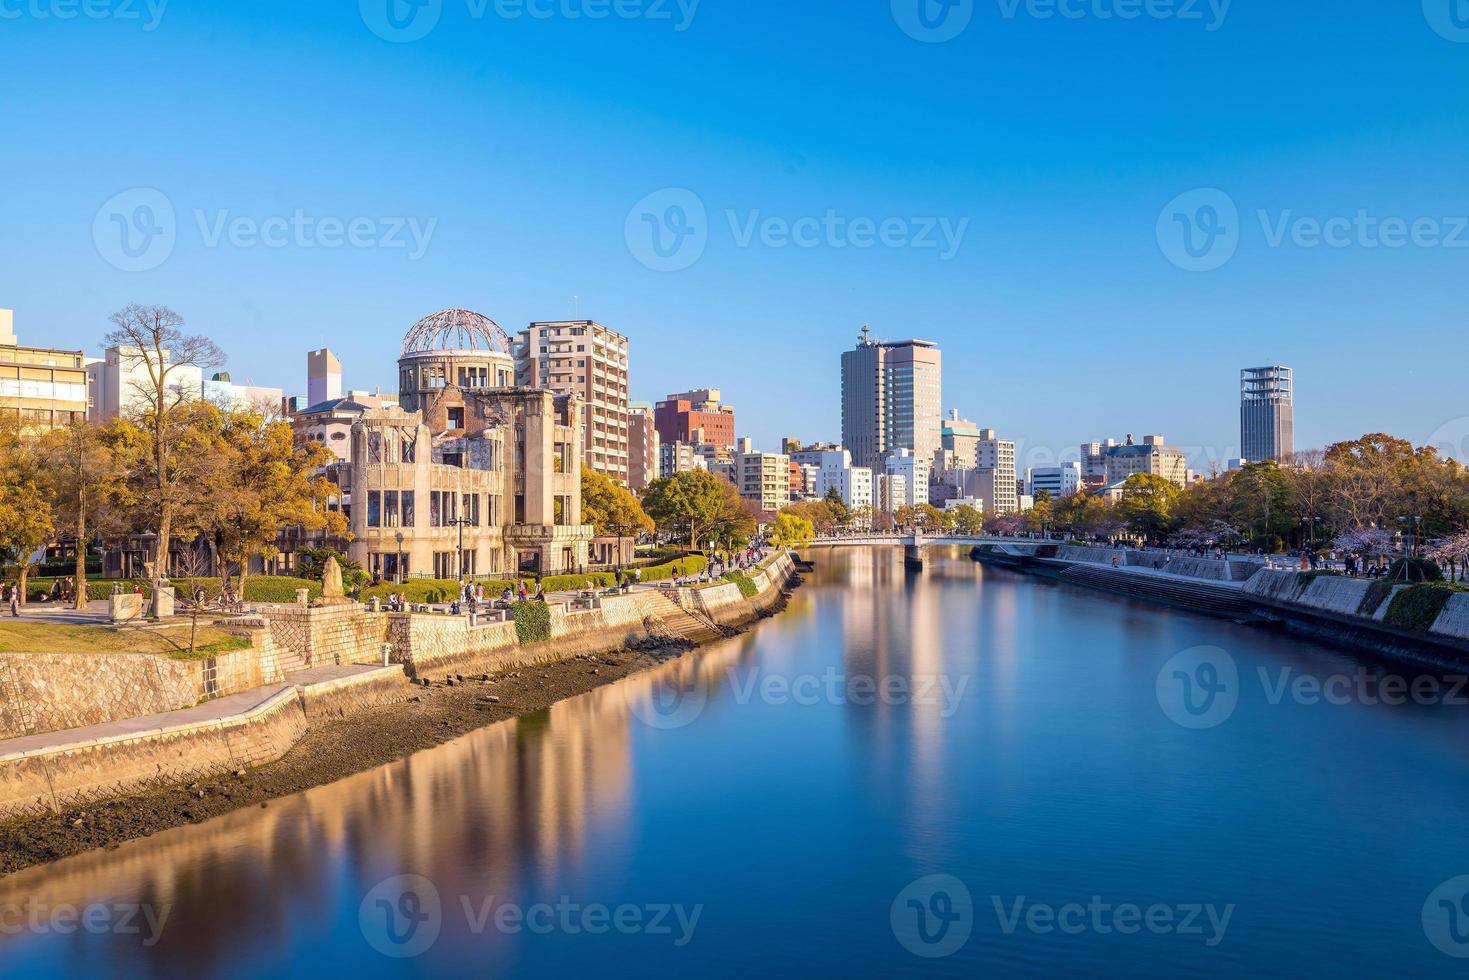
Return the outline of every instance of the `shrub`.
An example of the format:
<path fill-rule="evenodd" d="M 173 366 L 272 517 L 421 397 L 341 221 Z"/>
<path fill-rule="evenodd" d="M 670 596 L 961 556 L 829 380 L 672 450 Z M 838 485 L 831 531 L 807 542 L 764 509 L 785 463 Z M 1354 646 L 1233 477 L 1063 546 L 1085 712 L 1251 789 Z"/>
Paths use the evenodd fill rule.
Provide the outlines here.
<path fill-rule="evenodd" d="M 515 626 L 518 641 L 521 645 L 550 640 L 550 619 L 549 606 L 545 603 L 531 600 L 514 602 L 511 608 L 512 616 Z"/>
<path fill-rule="evenodd" d="M 294 577 L 259 575 L 246 577 L 245 600 L 256 602 L 285 603 L 295 602 L 297 589 L 306 588 L 313 599 L 322 595 L 322 582 Z M 89 578 L 87 582 L 88 599 L 105 600 L 113 593 L 114 587 L 120 585 L 123 592 L 131 592 L 140 586 L 144 595 L 151 598 L 151 582 L 139 579 L 107 579 Z M 172 578 L 171 582 L 178 600 L 188 599 L 196 582 L 208 600 L 215 600 L 221 591 L 220 579 L 211 577 L 198 579 Z M 27 592 L 29 599 L 36 600 L 46 597 L 56 577 L 28 580 Z"/>
<path fill-rule="evenodd" d="M 562 575 L 546 577 L 542 581 L 542 585 L 547 592 L 560 592 L 580 590 L 585 588 L 589 579 L 595 587 L 609 587 L 616 584 L 616 577 L 614 573 L 608 572 L 591 572 L 579 575 Z"/>
<path fill-rule="evenodd" d="M 395 593 L 403 595 L 408 603 L 439 603 L 451 601 L 460 595 L 460 585 L 456 580 L 410 579 L 404 583 L 398 584 L 387 582 L 361 590 L 360 596 L 363 601 L 376 597 L 380 600 L 386 600 L 389 595 Z M 488 583 L 485 591 L 488 596 Z"/>
<path fill-rule="evenodd" d="M 1404 571 L 1406 566 L 1406 582 L 1438 582 L 1443 580 L 1442 572 L 1436 563 L 1427 559 L 1416 557 L 1396 559 L 1390 566 L 1388 578 L 1400 582 L 1404 581 Z"/>
<path fill-rule="evenodd" d="M 1391 593 L 1394 583 L 1390 581 L 1379 579 L 1371 581 L 1358 607 L 1357 614 L 1366 617 L 1373 616 L 1382 603 Z"/>
<path fill-rule="evenodd" d="M 757 595 L 758 588 L 751 578 L 742 571 L 735 570 L 725 573 L 723 578 L 735 584 L 743 597 L 751 598 Z"/>
<path fill-rule="evenodd" d="M 1390 625 L 1421 632 L 1429 631 L 1452 594 L 1459 590 L 1447 583 L 1424 583 L 1410 586 L 1399 592 L 1393 599 L 1383 621 Z"/>
<path fill-rule="evenodd" d="M 665 580 L 679 576 L 688 576 L 700 574 L 707 569 L 709 563 L 707 557 L 700 555 L 689 555 L 677 560 L 658 565 L 641 568 L 641 582 L 651 582 Z"/>

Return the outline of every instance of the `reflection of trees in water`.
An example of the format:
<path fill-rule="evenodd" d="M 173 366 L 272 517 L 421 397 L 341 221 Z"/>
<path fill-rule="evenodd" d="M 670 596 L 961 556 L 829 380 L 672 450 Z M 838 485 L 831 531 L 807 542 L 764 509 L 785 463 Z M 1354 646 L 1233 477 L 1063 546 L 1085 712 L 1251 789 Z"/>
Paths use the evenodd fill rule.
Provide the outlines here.
<path fill-rule="evenodd" d="M 380 879 L 403 873 L 425 874 L 456 906 L 458 894 L 514 896 L 524 873 L 550 870 L 584 850 L 589 814 L 604 822 L 626 823 L 630 782 L 627 697 L 622 685 L 651 685 L 652 677 L 641 675 L 563 702 L 528 718 L 505 722 L 389 765 L 250 810 L 21 873 L 0 885 L 0 901 L 75 904 L 141 902 L 173 905 L 161 942 L 147 950 L 136 940 L 80 933 L 28 940 L 54 949 L 55 962 L 107 959 L 109 972 L 134 975 L 198 976 L 218 972 L 256 944 L 275 944 L 285 937 L 327 936 L 355 917 L 361 896 Z"/>

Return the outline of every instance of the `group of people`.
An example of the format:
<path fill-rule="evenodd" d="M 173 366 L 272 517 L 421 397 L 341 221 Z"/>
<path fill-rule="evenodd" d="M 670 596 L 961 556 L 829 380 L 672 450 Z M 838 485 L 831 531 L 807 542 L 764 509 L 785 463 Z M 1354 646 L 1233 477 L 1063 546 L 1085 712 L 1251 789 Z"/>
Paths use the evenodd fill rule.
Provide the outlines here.
<path fill-rule="evenodd" d="M 44 597 L 44 601 L 55 602 L 73 602 L 76 596 L 76 587 L 75 578 L 68 577 L 54 581 Z M 0 601 L 9 609 L 11 616 L 19 617 L 22 595 L 18 582 L 0 583 Z"/>

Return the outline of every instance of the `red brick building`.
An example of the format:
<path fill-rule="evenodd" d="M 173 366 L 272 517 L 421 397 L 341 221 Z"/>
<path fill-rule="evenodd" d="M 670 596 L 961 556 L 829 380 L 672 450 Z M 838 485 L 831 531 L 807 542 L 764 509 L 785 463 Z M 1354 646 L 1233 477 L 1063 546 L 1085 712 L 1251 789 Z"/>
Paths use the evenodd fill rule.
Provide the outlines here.
<path fill-rule="evenodd" d="M 672 394 L 655 406 L 655 426 L 660 443 L 700 443 L 732 449 L 735 441 L 735 419 L 733 407 L 720 404 L 721 393 L 720 389 L 704 389 Z"/>

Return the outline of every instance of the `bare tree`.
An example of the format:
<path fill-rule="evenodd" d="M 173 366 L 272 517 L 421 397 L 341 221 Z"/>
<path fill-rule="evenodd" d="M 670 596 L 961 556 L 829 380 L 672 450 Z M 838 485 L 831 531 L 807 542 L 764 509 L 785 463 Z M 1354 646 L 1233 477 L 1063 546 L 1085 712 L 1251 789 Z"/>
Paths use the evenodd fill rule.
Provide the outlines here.
<path fill-rule="evenodd" d="M 181 408 L 200 393 L 187 391 L 180 382 L 181 368 L 194 367 L 202 370 L 223 363 L 223 352 L 210 338 L 183 333 L 183 317 L 168 307 L 131 304 L 110 317 L 115 327 L 105 338 L 108 345 L 117 348 L 123 363 L 133 369 L 141 369 L 132 383 L 137 410 L 130 413 L 151 437 L 151 469 L 149 480 L 154 495 L 151 510 L 156 517 L 157 550 L 152 575 L 155 616 L 162 583 L 166 577 L 171 536 L 178 495 L 180 466 L 174 456 L 175 443 L 181 424 Z"/>

